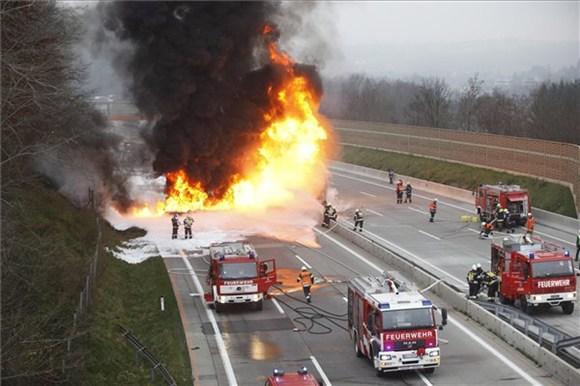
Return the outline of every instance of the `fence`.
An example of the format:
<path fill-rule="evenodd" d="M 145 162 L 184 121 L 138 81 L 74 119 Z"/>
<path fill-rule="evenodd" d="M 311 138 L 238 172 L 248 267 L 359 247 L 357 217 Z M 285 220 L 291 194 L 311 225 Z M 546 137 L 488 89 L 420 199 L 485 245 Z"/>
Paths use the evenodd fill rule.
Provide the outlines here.
<path fill-rule="evenodd" d="M 340 137 L 340 142 L 344 144 L 405 153 L 440 159 L 537 177 L 571 186 L 575 198 L 577 212 L 580 212 L 580 146 L 570 144 L 526 138 L 434 128 L 419 127 L 385 123 L 337 120 L 332 121 Z"/>
<path fill-rule="evenodd" d="M 135 350 L 135 354 L 136 362 L 138 361 L 139 356 L 145 359 L 150 363 L 151 367 L 151 382 L 154 382 L 155 378 L 155 373 L 158 373 L 168 386 L 176 386 L 177 384 L 174 378 L 163 364 L 142 344 L 139 341 L 130 331 L 123 327 L 119 325 L 118 327 L 120 330 L 122 335 L 127 341 Z"/>

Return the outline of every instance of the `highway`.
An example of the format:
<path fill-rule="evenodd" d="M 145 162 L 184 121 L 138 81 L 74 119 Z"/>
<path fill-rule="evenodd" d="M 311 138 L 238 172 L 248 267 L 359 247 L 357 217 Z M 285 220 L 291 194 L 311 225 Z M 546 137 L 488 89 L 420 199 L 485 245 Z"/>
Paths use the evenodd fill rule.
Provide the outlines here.
<path fill-rule="evenodd" d="M 428 223 L 428 199 L 432 199 L 433 195 L 427 192 L 416 190 L 412 204 L 396 204 L 394 189 L 388 182 L 371 176 L 365 176 L 334 168 L 332 172 L 331 186 L 337 190 L 338 194 L 334 204 L 338 205 L 340 218 L 349 220 L 355 208 L 360 207 L 365 212 L 365 227 L 367 234 L 375 238 L 401 254 L 421 263 L 436 274 L 459 288 L 467 289 L 465 277 L 472 264 L 481 263 L 485 270 L 489 267 L 491 241 L 478 239 L 479 223 L 461 223 L 460 216 L 474 213 L 474 207 L 464 202 L 440 197 L 435 223 Z M 572 315 L 564 315 L 560 307 L 555 307 L 545 310 L 540 310 L 534 316 L 567 333 L 572 336 L 577 336 L 580 329 L 580 307 L 577 307 Z M 546 240 L 562 246 L 575 253 L 575 235 L 558 228 L 557 224 L 537 224 L 535 234 Z M 505 237 L 504 233 L 496 232 L 495 237 Z"/>
<path fill-rule="evenodd" d="M 306 365 L 315 376 L 330 385 L 376 385 L 383 384 L 406 385 L 541 385 L 559 385 L 556 381 L 521 354 L 512 349 L 492 334 L 469 320 L 463 315 L 450 311 L 450 322 L 440 336 L 449 343 L 442 343 L 442 365 L 432 374 L 423 374 L 413 371 L 385 375 L 379 379 L 370 363 L 355 356 L 353 345 L 345 331 L 346 295 L 346 280 L 358 274 L 377 274 L 382 270 L 387 270 L 400 279 L 405 280 L 398 272 L 393 272 L 382 262 L 332 233 L 328 234 L 316 229 L 321 248 L 315 249 L 264 238 L 249 239 L 263 259 L 275 256 L 281 289 L 288 295 L 274 289 L 274 299 L 265 302 L 263 311 L 255 311 L 239 306 L 218 314 L 204 305 L 199 290 L 205 283 L 207 268 L 207 257 L 197 251 L 184 250 L 179 253 L 160 250 L 169 272 L 179 304 L 191 357 L 195 385 L 260 385 L 275 367 L 282 368 L 287 372 L 294 371 L 301 365 Z M 301 265 L 309 265 L 322 282 L 313 288 L 313 305 L 306 304 L 295 280 Z M 326 315 L 313 325 L 308 317 L 317 313 Z M 438 306 L 446 307 L 439 299 L 431 298 Z"/>

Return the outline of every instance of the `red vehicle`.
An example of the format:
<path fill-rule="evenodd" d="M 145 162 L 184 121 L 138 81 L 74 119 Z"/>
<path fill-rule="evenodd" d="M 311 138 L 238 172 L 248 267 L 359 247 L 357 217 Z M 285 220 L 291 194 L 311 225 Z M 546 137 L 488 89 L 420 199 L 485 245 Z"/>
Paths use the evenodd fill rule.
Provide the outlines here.
<path fill-rule="evenodd" d="M 435 306 L 418 291 L 399 291 L 393 280 L 383 277 L 358 277 L 351 280 L 348 287 L 348 326 L 357 356 L 369 358 L 379 377 L 385 372 L 390 372 L 413 369 L 422 369 L 431 374 L 440 364 L 440 353 L 438 337 L 438 329 L 442 329 L 447 320 L 447 310 L 441 309 L 442 321 L 439 327 L 436 322 Z"/>
<path fill-rule="evenodd" d="M 492 221 L 495 215 L 498 203 L 503 208 L 507 208 L 509 212 L 509 219 L 514 223 L 520 225 L 524 225 L 527 217 L 527 213 L 531 212 L 531 201 L 527 190 L 521 188 L 517 185 L 480 185 L 476 193 L 475 202 L 478 214 L 483 222 L 487 222 Z"/>
<path fill-rule="evenodd" d="M 261 310 L 263 306 L 263 300 L 271 286 L 275 284 L 277 279 L 275 261 L 274 259 L 260 260 L 251 244 L 240 242 L 216 244 L 210 247 L 210 265 L 207 280 L 210 291 L 204 295 L 206 302 L 215 307 L 216 312 L 222 312 L 226 304 L 245 303 L 252 303 L 257 310 Z"/>
<path fill-rule="evenodd" d="M 274 369 L 272 376 L 268 377 L 265 383 L 265 386 L 319 386 L 322 384 L 315 379 L 313 375 L 309 374 L 306 367 L 302 367 L 295 373 L 285 374 L 284 371 L 278 369 Z"/>
<path fill-rule="evenodd" d="M 491 259 L 491 269 L 497 274 L 500 279 L 499 298 L 505 304 L 511 304 L 518 301 L 522 310 L 531 314 L 541 306 L 561 306 L 565 314 L 573 313 L 576 300 L 576 279 L 572 259 L 568 252 L 554 245 L 546 243 L 537 238 L 533 238 L 531 243 L 525 241 L 523 236 L 505 238 L 500 242 L 492 242 Z"/>

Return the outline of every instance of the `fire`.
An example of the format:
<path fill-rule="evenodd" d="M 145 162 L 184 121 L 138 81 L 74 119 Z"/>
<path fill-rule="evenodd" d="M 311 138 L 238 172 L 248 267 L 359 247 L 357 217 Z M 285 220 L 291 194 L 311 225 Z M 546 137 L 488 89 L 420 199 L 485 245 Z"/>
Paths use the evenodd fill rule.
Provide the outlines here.
<path fill-rule="evenodd" d="M 167 185 L 165 202 L 157 204 L 156 208 L 145 207 L 136 209 L 132 213 L 138 216 L 146 216 L 150 213 L 183 212 L 201 210 L 252 209 L 282 205 L 292 199 L 298 192 L 305 191 L 315 196 L 322 190 L 326 176 L 325 161 L 325 144 L 328 138 L 328 134 L 317 113 L 319 103 L 312 87 L 307 78 L 295 73 L 293 60 L 281 50 L 273 39 L 267 39 L 267 47 L 271 62 L 277 65 L 283 66 L 288 76 L 283 85 L 269 86 L 268 93 L 274 107 L 263 116 L 267 125 L 261 133 L 255 153 L 250 155 L 240 175 L 233 176 L 231 186 L 223 197 L 216 199 L 198 182 L 190 181 L 184 169 L 166 174 Z M 265 26 L 262 32 L 266 36 L 274 31 L 271 26 Z"/>

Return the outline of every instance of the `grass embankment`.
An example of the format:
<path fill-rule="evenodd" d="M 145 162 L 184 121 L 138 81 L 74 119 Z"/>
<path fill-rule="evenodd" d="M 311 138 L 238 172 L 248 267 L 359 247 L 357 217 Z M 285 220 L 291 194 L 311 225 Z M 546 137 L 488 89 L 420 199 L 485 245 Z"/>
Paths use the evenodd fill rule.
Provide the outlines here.
<path fill-rule="evenodd" d="M 135 351 L 119 334 L 118 325 L 124 326 L 166 366 L 179 385 L 191 384 L 191 370 L 185 337 L 177 305 L 168 273 L 161 257 L 156 257 L 139 264 L 129 264 L 106 253 L 106 266 L 98 284 L 94 307 L 91 316 L 91 333 L 88 341 L 89 355 L 87 367 L 87 385 L 150 385 L 150 370 L 149 363 L 141 359 L 136 364 Z M 109 229 L 105 237 L 110 245 L 116 245 L 124 239 L 139 236 L 138 231 L 133 229 L 122 233 Z M 165 312 L 160 311 L 160 295 L 165 297 Z M 158 374 L 155 384 L 161 384 Z"/>
<path fill-rule="evenodd" d="M 533 178 L 506 173 L 492 170 L 416 156 L 350 146 L 343 146 L 341 161 L 377 169 L 386 170 L 391 167 L 397 173 L 474 191 L 479 184 L 494 184 L 500 181 L 507 184 L 516 184 L 528 189 L 532 199 L 532 204 L 538 208 L 576 218 L 576 211 L 572 194 L 569 188 L 562 185 Z"/>

